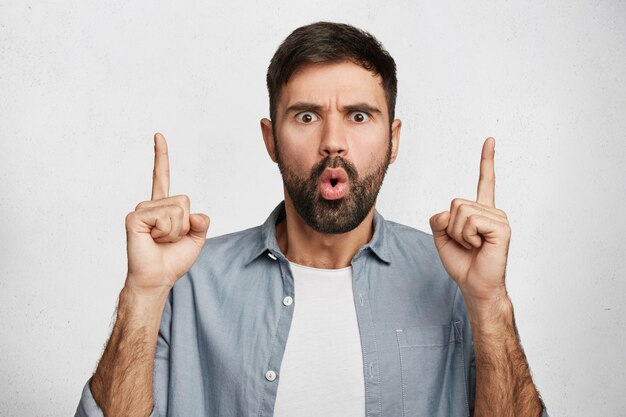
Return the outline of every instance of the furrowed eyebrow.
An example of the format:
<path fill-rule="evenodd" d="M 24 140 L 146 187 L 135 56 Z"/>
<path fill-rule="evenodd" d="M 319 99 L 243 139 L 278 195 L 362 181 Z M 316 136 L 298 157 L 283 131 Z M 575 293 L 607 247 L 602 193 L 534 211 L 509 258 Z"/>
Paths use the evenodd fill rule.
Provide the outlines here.
<path fill-rule="evenodd" d="M 357 103 L 353 104 L 344 106 L 344 109 L 349 112 L 360 111 L 365 112 L 371 114 L 382 114 L 382 112 L 376 107 L 372 106 L 367 103 Z"/>
<path fill-rule="evenodd" d="M 315 112 L 320 112 L 323 107 L 318 104 L 306 102 L 297 102 L 287 107 L 284 113 L 286 115 L 296 112 L 310 111 Z M 381 110 L 367 103 L 364 102 L 360 103 L 356 103 L 347 105 L 342 108 L 348 112 L 360 111 L 365 112 L 371 114 L 382 114 Z"/>
<path fill-rule="evenodd" d="M 318 112 L 323 107 L 317 104 L 304 102 L 298 102 L 291 105 L 285 110 L 285 114 L 289 114 L 295 112 L 309 111 Z"/>

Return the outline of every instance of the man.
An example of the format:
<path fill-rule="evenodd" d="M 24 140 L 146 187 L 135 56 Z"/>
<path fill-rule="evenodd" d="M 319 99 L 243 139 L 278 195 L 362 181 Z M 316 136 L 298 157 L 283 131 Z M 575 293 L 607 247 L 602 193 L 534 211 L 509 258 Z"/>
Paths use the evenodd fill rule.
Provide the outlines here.
<path fill-rule="evenodd" d="M 486 139 L 482 152 L 477 201 L 454 199 L 449 210 L 430 218 L 434 237 L 386 220 L 375 211 L 376 198 L 389 164 L 397 158 L 401 121 L 394 118 L 396 80 L 394 60 L 371 35 L 347 25 L 320 22 L 297 29 L 278 47 L 267 73 L 271 119 L 260 120 L 267 153 L 281 169 L 286 197 L 261 227 L 204 241 L 210 220 L 204 214 L 191 214 L 187 196 L 169 196 L 169 166 L 165 138 L 156 133 L 152 199 L 139 204 L 127 217 L 128 275 L 120 295 L 116 323 L 98 368 L 84 392 L 76 415 L 137 416 L 328 416 L 539 416 L 544 412 L 519 342 L 504 279 L 510 231 L 505 213 L 494 207 L 494 139 Z"/>

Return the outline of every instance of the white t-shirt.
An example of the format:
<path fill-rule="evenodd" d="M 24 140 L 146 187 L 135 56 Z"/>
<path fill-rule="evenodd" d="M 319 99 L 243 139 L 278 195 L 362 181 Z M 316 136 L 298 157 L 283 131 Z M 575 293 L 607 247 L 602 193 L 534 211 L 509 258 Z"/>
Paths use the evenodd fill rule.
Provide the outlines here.
<path fill-rule="evenodd" d="M 332 270 L 313 268 L 290 263 L 295 285 L 292 322 L 278 378 L 279 382 L 274 413 L 275 417 L 334 416 L 365 416 L 364 377 L 361 345 L 353 295 L 351 267 Z"/>

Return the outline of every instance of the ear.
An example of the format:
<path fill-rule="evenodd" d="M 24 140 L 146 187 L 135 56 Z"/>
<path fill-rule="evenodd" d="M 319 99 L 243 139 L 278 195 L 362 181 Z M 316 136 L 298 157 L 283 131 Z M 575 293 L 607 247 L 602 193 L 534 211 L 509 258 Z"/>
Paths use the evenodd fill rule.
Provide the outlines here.
<path fill-rule="evenodd" d="M 396 119 L 392 122 L 391 129 L 391 138 L 392 146 L 390 162 L 391 163 L 395 162 L 398 154 L 401 126 L 402 124 L 400 119 Z"/>
<path fill-rule="evenodd" d="M 260 122 L 261 130 L 266 149 L 272 161 L 276 162 L 275 144 L 272 123 L 269 119 L 263 118 Z"/>

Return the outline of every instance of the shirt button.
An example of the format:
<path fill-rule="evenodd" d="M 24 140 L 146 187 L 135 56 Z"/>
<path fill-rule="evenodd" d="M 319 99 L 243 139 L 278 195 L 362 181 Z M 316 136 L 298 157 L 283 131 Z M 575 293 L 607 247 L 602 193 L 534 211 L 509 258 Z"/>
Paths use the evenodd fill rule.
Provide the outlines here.
<path fill-rule="evenodd" d="M 270 252 L 268 252 L 268 255 L 271 259 L 276 260 L 277 260 L 277 257 Z"/>
<path fill-rule="evenodd" d="M 276 374 L 273 370 L 270 370 L 266 372 L 265 377 L 267 380 L 271 382 L 275 380 L 277 375 Z"/>
<path fill-rule="evenodd" d="M 286 296 L 283 300 L 283 304 L 286 306 L 290 306 L 293 302 L 293 298 L 290 296 Z"/>

